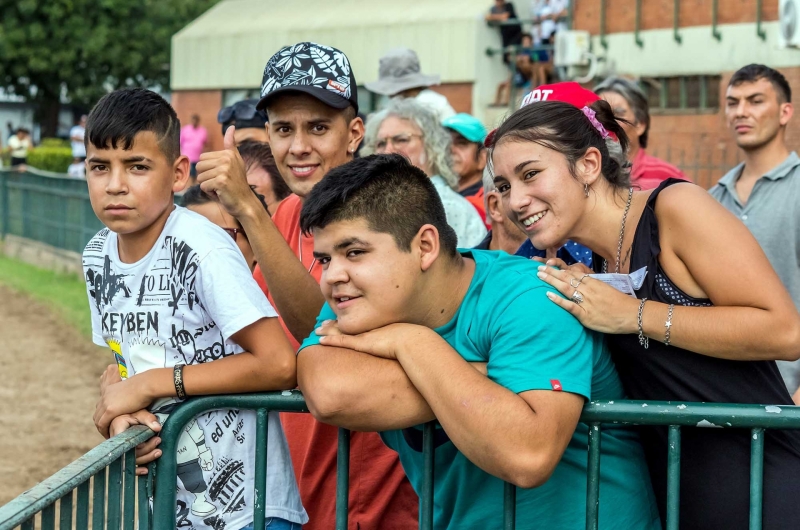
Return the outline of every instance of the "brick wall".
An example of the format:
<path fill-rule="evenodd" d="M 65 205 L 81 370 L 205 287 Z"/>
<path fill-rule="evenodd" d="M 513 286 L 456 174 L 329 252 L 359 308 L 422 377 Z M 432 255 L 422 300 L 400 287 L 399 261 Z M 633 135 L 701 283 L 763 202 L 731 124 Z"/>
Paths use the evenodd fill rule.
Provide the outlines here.
<path fill-rule="evenodd" d="M 653 115 L 652 119 L 648 150 L 650 154 L 663 158 L 682 168 L 688 176 L 704 187 L 711 187 L 728 170 L 741 160 L 741 153 L 734 142 L 725 122 L 724 112 L 721 108 L 717 113 L 693 114 Z M 790 149 L 800 151 L 800 112 L 789 123 L 786 140 Z M 800 94 L 800 67 L 780 69 L 793 89 Z M 727 84 L 733 72 L 723 72 L 720 87 L 720 101 L 723 105 Z"/>
<path fill-rule="evenodd" d="M 472 113 L 472 83 L 445 83 L 441 85 L 431 87 L 431 89 L 445 96 L 456 112 Z"/>
<path fill-rule="evenodd" d="M 633 32 L 635 27 L 636 0 L 606 0 L 606 33 Z M 642 0 L 641 30 L 673 28 L 673 0 Z M 755 22 L 756 16 L 757 0 L 718 0 L 718 24 L 725 24 Z M 679 27 L 711 25 L 713 0 L 680 0 Z M 573 28 L 590 31 L 594 36 L 600 33 L 600 0 L 573 0 L 575 4 Z M 778 21 L 778 0 L 763 0 L 761 11 L 763 21 Z"/>
<path fill-rule="evenodd" d="M 208 151 L 221 150 L 223 146 L 223 139 L 220 126 L 217 122 L 217 115 L 222 105 L 222 92 L 218 90 L 203 90 L 201 91 L 174 91 L 171 95 L 171 103 L 177 114 L 182 126 L 191 123 L 191 116 L 197 113 L 200 117 L 200 124 L 208 130 Z"/>

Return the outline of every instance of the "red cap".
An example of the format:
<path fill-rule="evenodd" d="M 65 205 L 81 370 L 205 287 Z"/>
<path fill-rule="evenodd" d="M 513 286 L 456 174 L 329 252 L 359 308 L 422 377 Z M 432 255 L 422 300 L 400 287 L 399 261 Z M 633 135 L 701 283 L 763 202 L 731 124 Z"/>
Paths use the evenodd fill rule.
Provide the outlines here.
<path fill-rule="evenodd" d="M 521 108 L 531 103 L 541 101 L 559 101 L 569 103 L 580 109 L 600 99 L 595 93 L 582 87 L 577 82 L 562 82 L 548 85 L 542 85 L 531 91 L 522 101 Z"/>
<path fill-rule="evenodd" d="M 577 82 L 560 82 L 548 85 L 541 85 L 529 93 L 522 101 L 520 108 L 539 101 L 558 101 L 568 103 L 580 109 L 585 107 L 600 99 L 598 95 L 593 92 L 582 87 Z M 487 135 L 484 144 L 487 148 L 493 143 L 495 134 L 498 129 L 494 129 Z M 615 140 L 617 140 L 617 136 L 609 131 L 609 135 Z"/>

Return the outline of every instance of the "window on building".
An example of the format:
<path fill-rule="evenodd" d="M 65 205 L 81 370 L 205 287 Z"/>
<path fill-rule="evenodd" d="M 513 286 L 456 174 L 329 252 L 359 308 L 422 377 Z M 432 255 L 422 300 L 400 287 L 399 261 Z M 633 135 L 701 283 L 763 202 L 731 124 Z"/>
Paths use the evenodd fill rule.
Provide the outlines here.
<path fill-rule="evenodd" d="M 721 76 L 717 75 L 701 75 L 697 76 L 681 76 L 646 78 L 642 79 L 640 83 L 647 96 L 651 112 L 656 113 L 681 113 L 714 112 L 719 111 L 719 103 Z"/>

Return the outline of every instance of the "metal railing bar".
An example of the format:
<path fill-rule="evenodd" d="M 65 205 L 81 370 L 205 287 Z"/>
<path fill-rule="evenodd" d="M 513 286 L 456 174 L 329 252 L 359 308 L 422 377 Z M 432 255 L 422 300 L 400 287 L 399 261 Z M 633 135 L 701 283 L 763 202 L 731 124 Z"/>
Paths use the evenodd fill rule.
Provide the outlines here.
<path fill-rule="evenodd" d="M 59 500 L 59 530 L 71 530 L 72 524 L 73 493 L 72 490 L 71 490 Z"/>
<path fill-rule="evenodd" d="M 751 445 L 750 497 L 749 530 L 761 530 L 762 526 L 763 481 L 763 467 L 765 434 L 763 428 L 753 428 L 751 432 L 752 436 Z"/>
<path fill-rule="evenodd" d="M 35 524 L 35 519 L 36 518 L 32 517 L 31 518 L 25 521 L 21 524 L 21 530 L 34 530 Z"/>
<path fill-rule="evenodd" d="M 580 420 L 585 423 L 595 422 L 628 425 L 662 425 L 699 426 L 730 428 L 769 428 L 796 429 L 800 428 L 800 407 L 744 404 L 684 403 L 679 402 L 633 401 L 591 402 L 584 407 Z"/>
<path fill-rule="evenodd" d="M 339 427 L 338 432 L 337 459 L 337 473 L 336 477 L 337 485 L 336 493 L 335 516 L 336 522 L 335 526 L 336 530 L 348 530 L 349 493 L 350 449 L 350 431 Z"/>
<path fill-rule="evenodd" d="M 436 422 L 430 421 L 423 425 L 423 437 L 422 441 L 423 449 L 423 465 L 422 482 L 420 498 L 420 530 L 433 530 L 433 513 L 434 473 L 435 455 L 434 438 Z"/>
<path fill-rule="evenodd" d="M 148 488 L 148 482 L 152 481 L 153 466 L 149 466 L 148 475 L 137 477 L 137 498 L 139 525 L 139 530 L 149 530 L 151 526 L 150 500 L 150 492 Z"/>
<path fill-rule="evenodd" d="M 80 181 L 83 179 L 78 179 L 72 178 L 65 174 L 43 170 L 26 164 L 26 167 L 22 174 L 28 173 L 40 177 L 63 181 Z M 12 175 L 16 175 L 20 174 L 20 170 L 8 167 L 0 168 L 0 174 Z"/>
<path fill-rule="evenodd" d="M 61 198 L 72 198 L 88 200 L 89 199 L 88 192 L 83 193 L 83 192 L 68 190 L 60 190 L 41 185 L 15 181 L 10 181 L 6 184 L 10 190 L 31 191 Z"/>
<path fill-rule="evenodd" d="M 41 521 L 41 530 L 54 530 L 55 526 L 55 503 L 49 505 L 42 510 Z"/>
<path fill-rule="evenodd" d="M 679 526 L 680 490 L 681 441 L 681 434 L 680 427 L 675 425 L 670 425 L 668 432 L 668 452 L 667 475 L 667 499 L 666 530 L 678 530 Z"/>
<path fill-rule="evenodd" d="M 123 530 L 134 530 L 136 510 L 135 499 L 136 490 L 135 473 L 135 449 L 132 449 L 125 453 L 124 460 L 123 489 Z"/>
<path fill-rule="evenodd" d="M 504 498 L 503 521 L 503 530 L 515 530 L 516 526 L 516 497 L 517 489 L 515 485 L 506 481 L 504 484 Z"/>
<path fill-rule="evenodd" d="M 89 488 L 90 484 L 88 479 L 78 486 L 77 491 L 77 501 L 75 526 L 76 530 L 88 530 L 89 518 Z"/>
<path fill-rule="evenodd" d="M 263 529 L 265 525 L 266 492 L 267 462 L 268 457 L 267 453 L 268 427 L 268 412 L 264 409 L 257 409 L 256 434 L 256 443 L 254 485 L 254 511 L 253 528 Z"/>
<path fill-rule="evenodd" d="M 106 530 L 120 530 L 121 514 L 122 488 L 122 456 L 108 465 L 107 494 L 107 505 Z"/>
<path fill-rule="evenodd" d="M 103 530 L 104 526 L 105 510 L 106 476 L 107 469 L 105 467 L 94 476 L 92 486 L 93 490 L 92 494 L 93 498 L 92 509 L 92 530 Z"/>
<path fill-rule="evenodd" d="M 588 443 L 587 486 L 586 511 L 586 530 L 597 530 L 599 525 L 599 502 L 600 480 L 600 457 L 601 439 L 600 424 L 596 422 L 589 424 Z"/>
<path fill-rule="evenodd" d="M 160 432 L 162 455 L 175 455 L 177 442 L 184 426 L 193 418 L 204 411 L 215 409 L 253 409 L 278 410 L 288 412 L 309 412 L 301 392 L 291 391 L 258 394 L 220 395 L 197 397 L 186 401 L 169 416 Z M 157 530 L 174 530 L 176 526 L 176 516 L 175 512 L 177 471 L 175 458 L 166 458 L 162 456 L 157 467 L 155 482 L 156 492 L 163 491 L 168 493 L 155 496 L 153 514 L 172 514 L 168 517 L 153 517 L 153 528 Z"/>
<path fill-rule="evenodd" d="M 136 426 L 118 436 L 103 442 L 53 475 L 0 508 L 0 530 L 10 529 L 19 525 L 62 497 L 65 493 L 74 489 L 117 459 L 127 450 L 152 437 L 154 433 L 146 427 Z"/>

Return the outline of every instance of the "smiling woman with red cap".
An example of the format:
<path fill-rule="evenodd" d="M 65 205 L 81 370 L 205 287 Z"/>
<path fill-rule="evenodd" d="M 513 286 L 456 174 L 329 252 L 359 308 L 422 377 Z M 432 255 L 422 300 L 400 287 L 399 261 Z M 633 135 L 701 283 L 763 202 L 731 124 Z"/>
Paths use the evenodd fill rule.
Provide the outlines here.
<path fill-rule="evenodd" d="M 557 289 L 565 298 L 550 294 L 549 299 L 576 317 L 585 327 L 605 333 L 628 398 L 685 402 L 715 402 L 793 405 L 773 360 L 796 360 L 800 351 L 800 314 L 749 230 L 702 189 L 690 183 L 669 178 L 654 190 L 633 192 L 625 152 L 628 141 L 609 104 L 573 82 L 540 87 L 526 98 L 522 108 L 506 120 L 488 141 L 496 185 L 510 218 L 523 230 L 536 248 L 550 248 L 570 239 L 594 250 L 594 272 L 644 273 L 641 285 L 629 296 L 588 275 L 592 271 L 578 264 L 567 269 L 559 259 L 539 268 L 539 277 Z M 680 480 L 680 527 L 725 530 L 748 527 L 750 432 L 687 428 L 683 429 Z M 794 527 L 800 518 L 800 433 L 793 431 L 769 431 L 764 460 L 763 528 L 780 529 Z M 665 516 L 667 436 L 666 427 L 643 427 L 642 436 L 661 513 Z"/>

